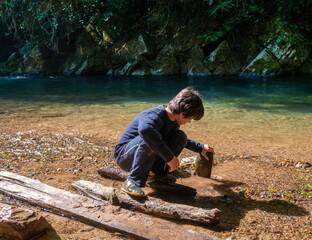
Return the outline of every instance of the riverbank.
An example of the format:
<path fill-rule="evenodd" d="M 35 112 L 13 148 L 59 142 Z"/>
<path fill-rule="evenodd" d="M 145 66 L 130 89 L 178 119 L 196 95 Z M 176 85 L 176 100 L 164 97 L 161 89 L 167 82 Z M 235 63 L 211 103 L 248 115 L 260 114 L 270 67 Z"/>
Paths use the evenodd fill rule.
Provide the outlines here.
<path fill-rule="evenodd" d="M 229 113 L 235 121 L 221 119 L 216 122 L 213 113 L 205 121 L 194 122 L 182 129 L 192 138 L 202 142 L 205 140 L 216 149 L 215 161 L 212 179 L 205 179 L 193 176 L 177 180 L 198 189 L 198 194 L 194 200 L 170 197 L 171 201 L 182 202 L 201 207 L 212 205 L 222 210 L 221 223 L 214 226 L 196 226 L 181 222 L 184 227 L 217 236 L 224 239 L 310 239 L 312 235 L 311 228 L 311 213 L 312 209 L 309 184 L 311 184 L 312 168 L 302 168 L 304 163 L 311 162 L 311 150 L 309 132 L 304 132 L 304 126 L 298 126 L 292 133 L 276 126 L 258 125 L 256 129 L 251 121 L 250 125 L 235 118 L 235 110 Z M 74 192 L 71 183 L 80 179 L 90 180 L 118 187 L 122 183 L 102 179 L 97 173 L 97 169 L 102 166 L 115 166 L 113 159 L 113 149 L 125 125 L 136 115 L 136 111 L 129 106 L 128 111 L 118 114 L 122 110 L 115 106 L 115 111 L 103 111 L 105 107 L 63 106 L 59 103 L 58 107 L 38 106 L 25 106 L 11 110 L 2 110 L 0 117 L 1 132 L 0 137 L 0 168 L 40 180 L 47 184 L 63 189 Z M 123 237 L 68 219 L 42 211 L 55 230 L 41 239 L 75 239 L 125 239 Z M 183 151 L 180 159 L 193 156 L 193 152 Z M 296 119 L 285 119 L 285 123 L 292 125 Z M 193 173 L 193 167 L 184 170 Z M 206 129 L 200 133 L 199 129 Z M 8 201 L 5 197 L 2 201 Z"/>

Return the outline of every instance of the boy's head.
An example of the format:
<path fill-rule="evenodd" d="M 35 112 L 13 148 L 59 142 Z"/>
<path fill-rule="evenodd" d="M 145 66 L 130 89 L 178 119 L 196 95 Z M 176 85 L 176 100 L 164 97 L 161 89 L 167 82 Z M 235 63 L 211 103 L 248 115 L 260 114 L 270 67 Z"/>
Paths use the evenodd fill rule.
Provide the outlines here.
<path fill-rule="evenodd" d="M 184 114 L 184 118 L 191 118 L 195 120 L 199 120 L 203 117 L 204 113 L 204 109 L 203 105 L 202 98 L 198 91 L 195 90 L 191 87 L 187 87 L 182 90 L 169 102 L 168 107 L 173 114 L 178 114 L 182 113 Z"/>

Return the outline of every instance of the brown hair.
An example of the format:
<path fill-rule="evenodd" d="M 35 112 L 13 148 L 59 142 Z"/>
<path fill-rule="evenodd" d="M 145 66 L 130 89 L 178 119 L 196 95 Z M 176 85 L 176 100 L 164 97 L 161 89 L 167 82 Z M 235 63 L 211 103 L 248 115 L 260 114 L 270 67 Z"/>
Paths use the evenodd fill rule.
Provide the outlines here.
<path fill-rule="evenodd" d="M 193 117 L 194 120 L 199 120 L 203 117 L 204 113 L 204 109 L 203 105 L 202 98 L 198 91 L 194 90 L 194 88 L 192 87 L 187 87 L 182 90 L 169 102 L 168 107 L 173 114 L 177 114 L 184 113 L 184 117 L 186 118 Z"/>

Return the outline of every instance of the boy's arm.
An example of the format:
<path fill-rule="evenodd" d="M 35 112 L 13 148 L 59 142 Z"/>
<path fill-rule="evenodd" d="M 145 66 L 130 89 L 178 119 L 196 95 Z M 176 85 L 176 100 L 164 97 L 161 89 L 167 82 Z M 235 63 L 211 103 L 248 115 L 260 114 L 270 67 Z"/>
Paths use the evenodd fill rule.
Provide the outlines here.
<path fill-rule="evenodd" d="M 209 159 L 206 153 L 209 152 L 213 153 L 214 155 L 214 149 L 210 146 L 207 144 L 204 145 L 190 139 L 189 138 L 186 147 L 186 148 L 195 152 L 201 153 L 208 161 Z"/>
<path fill-rule="evenodd" d="M 188 138 L 188 140 L 185 148 L 186 148 L 192 151 L 196 152 L 201 153 L 201 152 L 204 148 L 204 144 L 201 144 L 195 141 Z"/>

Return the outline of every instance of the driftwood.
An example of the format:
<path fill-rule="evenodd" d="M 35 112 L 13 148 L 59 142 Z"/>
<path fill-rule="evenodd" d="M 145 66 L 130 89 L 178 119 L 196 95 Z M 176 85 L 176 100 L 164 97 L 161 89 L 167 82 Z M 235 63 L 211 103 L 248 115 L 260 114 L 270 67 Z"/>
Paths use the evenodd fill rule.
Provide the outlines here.
<path fill-rule="evenodd" d="M 186 196 L 195 196 L 197 192 L 197 190 L 193 188 L 183 185 L 174 183 L 170 183 L 152 182 L 148 182 L 147 185 L 148 186 L 152 188 L 159 190 L 157 191 L 168 192 L 174 194 L 176 194 Z M 129 174 L 119 169 L 110 167 L 102 167 L 98 169 L 98 171 L 99 175 L 103 177 L 114 179 L 114 180 L 125 181 L 129 175 Z"/>
<path fill-rule="evenodd" d="M 216 240 L 219 238 L 206 234 L 204 234 L 189 230 L 175 224 L 159 219 L 152 218 L 113 206 L 103 200 L 99 201 L 88 197 L 58 189 L 42 183 L 38 180 L 31 179 L 12 173 L 4 171 L 0 171 L 0 192 L 5 195 L 26 202 L 30 204 L 53 212 L 54 213 L 81 221 L 90 225 L 121 233 L 127 236 L 133 237 L 137 239 L 188 239 L 192 240 L 199 239 Z"/>
<path fill-rule="evenodd" d="M 94 196 L 97 199 L 101 198 L 110 202 L 111 204 L 134 210 L 145 213 L 168 218 L 175 219 L 188 220 L 190 221 L 208 224 L 218 221 L 221 212 L 218 208 L 210 209 L 204 209 L 186 205 L 180 204 L 174 204 L 166 202 L 156 198 L 151 197 L 147 197 L 143 199 L 133 198 L 127 194 L 121 191 L 111 187 L 106 187 L 101 184 L 88 181 L 80 180 L 72 184 L 73 187 L 88 195 L 90 197 Z"/>

